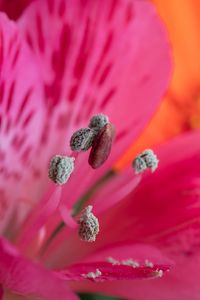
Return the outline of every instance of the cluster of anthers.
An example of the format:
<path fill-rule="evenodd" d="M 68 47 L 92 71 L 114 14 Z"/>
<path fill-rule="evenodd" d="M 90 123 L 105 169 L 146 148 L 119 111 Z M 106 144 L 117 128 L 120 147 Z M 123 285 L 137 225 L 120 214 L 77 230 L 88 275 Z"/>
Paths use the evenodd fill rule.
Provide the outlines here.
<path fill-rule="evenodd" d="M 70 147 L 73 152 L 87 151 L 91 148 L 88 160 L 89 165 L 94 169 L 99 168 L 108 159 L 115 135 L 115 127 L 109 122 L 109 118 L 103 114 L 97 114 L 90 119 L 88 127 L 80 129 L 74 132 L 70 140 Z M 75 167 L 75 159 L 76 158 L 64 155 L 56 155 L 50 160 L 49 173 L 49 177 L 56 185 L 62 185 L 66 183 L 70 177 Z M 88 205 L 82 212 L 78 221 L 79 228 L 78 231 L 80 239 L 89 242 L 94 242 L 99 231 L 99 222 L 92 212 L 92 206 Z M 146 150 L 136 157 L 133 162 L 133 167 L 136 174 L 141 173 L 148 168 L 149 168 L 153 171 L 158 167 L 158 159 L 152 150 Z"/>

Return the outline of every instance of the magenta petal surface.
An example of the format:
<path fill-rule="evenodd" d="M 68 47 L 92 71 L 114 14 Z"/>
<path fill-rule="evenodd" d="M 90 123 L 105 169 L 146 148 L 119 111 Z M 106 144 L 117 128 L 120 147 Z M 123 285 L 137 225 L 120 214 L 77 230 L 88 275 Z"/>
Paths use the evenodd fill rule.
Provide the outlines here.
<path fill-rule="evenodd" d="M 145 279 L 156 278 L 160 276 L 158 276 L 158 271 L 161 270 L 164 272 L 169 271 L 169 265 L 155 265 L 151 268 L 145 266 L 141 266 L 136 268 L 130 266 L 120 265 L 113 265 L 108 262 L 98 262 L 81 264 L 77 264 L 70 267 L 67 270 L 60 273 L 61 278 L 68 280 L 72 280 L 79 281 L 88 279 L 97 282 L 109 281 L 118 280 L 122 280 Z M 94 272 L 94 274 L 96 270 L 100 270 L 101 275 L 93 279 L 89 278 L 85 278 L 89 272 Z"/>
<path fill-rule="evenodd" d="M 160 161 L 160 165 L 153 175 L 149 173 L 145 174 L 139 186 L 123 200 L 100 218 L 102 239 L 96 242 L 102 245 L 109 241 L 115 241 L 131 239 L 133 243 L 142 242 L 149 243 L 156 246 L 166 255 L 175 261 L 175 265 L 162 279 L 151 281 L 120 282 L 117 285 L 111 282 L 104 283 L 100 286 L 93 284 L 74 286 L 83 291 L 103 292 L 129 299 L 172 300 L 198 300 L 200 291 L 199 284 L 200 250 L 199 235 L 200 228 L 199 224 L 199 186 L 200 132 L 195 132 L 186 135 L 160 147 L 156 152 Z"/>
<path fill-rule="evenodd" d="M 184 256 L 187 253 L 199 251 L 199 240 L 198 236 L 199 230 L 199 198 L 198 189 L 200 180 L 199 175 L 200 169 L 199 165 L 200 157 L 200 144 L 199 142 L 200 132 L 189 134 L 177 139 L 162 147 L 157 153 L 161 163 L 159 167 L 153 175 L 149 173 L 145 175 L 138 187 L 108 213 L 99 218 L 102 225 L 102 235 L 104 238 L 112 241 L 121 239 L 125 240 L 130 237 L 129 230 L 131 230 L 131 239 L 137 241 L 143 241 L 151 243 L 156 243 L 168 250 L 173 254 L 176 252 Z M 106 228 L 110 228 L 109 232 Z"/>
<path fill-rule="evenodd" d="M 68 142 L 73 131 L 83 126 L 87 126 L 90 118 L 93 114 L 101 112 L 107 114 L 117 129 L 117 136 L 109 160 L 96 173 L 87 166 L 88 153 L 79 155 L 76 161 L 76 169 L 68 185 L 67 189 L 74 192 L 70 194 L 66 191 L 64 199 L 70 207 L 87 188 L 112 165 L 143 128 L 154 111 L 162 96 L 167 86 L 170 70 L 169 47 L 164 30 L 151 4 L 145 1 L 75 1 L 52 0 L 48 1 L 34 1 L 24 13 L 19 21 L 19 25 L 27 42 L 37 58 L 43 75 L 43 86 L 45 94 L 45 101 L 49 116 L 45 131 L 45 143 L 50 148 L 69 152 Z M 76 187 L 77 182 L 81 182 L 78 190 Z"/>
<path fill-rule="evenodd" d="M 200 292 L 199 279 L 199 271 L 200 257 L 190 257 L 184 264 L 180 265 L 175 265 L 170 271 L 165 273 L 163 277 L 153 280 L 143 280 L 125 281 L 111 282 L 104 282 L 100 284 L 96 284 L 93 282 L 81 283 L 73 284 L 73 287 L 77 290 L 81 291 L 98 293 L 102 293 L 103 290 L 105 294 L 123 298 L 121 299 L 135 299 L 142 300 L 146 299 L 151 300 L 187 300 L 189 299 L 194 300 L 198 300 Z"/>
<path fill-rule="evenodd" d="M 60 276 L 67 280 L 71 280 L 80 281 L 88 279 L 97 282 L 120 280 L 146 279 L 159 277 L 158 274 L 159 269 L 163 273 L 169 270 L 173 263 L 172 261 L 162 255 L 159 250 L 153 247 L 143 244 L 132 244 L 124 243 L 122 244 L 115 244 L 95 251 L 84 258 L 81 263 L 75 264 L 68 267 L 64 270 L 60 272 Z M 93 272 L 97 270 L 101 271 L 101 275 L 94 278 L 86 278 L 88 273 Z M 136 267 L 130 266 L 123 264 L 128 260 L 132 260 L 140 265 Z M 145 260 L 147 259 L 153 263 L 152 267 L 145 266 Z M 117 263 L 109 262 L 108 261 L 110 258 L 118 262 Z M 84 244 L 82 248 L 84 254 Z"/>
<path fill-rule="evenodd" d="M 1 286 L 0 288 L 0 300 L 4 299 L 3 298 L 3 290 Z"/>
<path fill-rule="evenodd" d="M 7 19 L 5 15 L 1 13 L 0 16 L 0 67 L 1 71 L 0 84 L 0 137 L 1 141 L 0 150 L 0 197 L 1 201 L 0 218 L 0 230 L 3 230 L 8 222 L 11 215 L 15 209 L 16 200 L 18 205 L 16 213 L 16 221 L 22 217 L 25 212 L 29 209 L 34 201 L 34 190 L 33 183 L 37 182 L 36 176 L 38 172 L 36 151 L 40 142 L 41 132 L 41 127 L 43 122 L 44 110 L 42 103 L 43 96 L 40 76 L 36 61 L 27 45 L 23 41 L 15 23 Z"/>
<path fill-rule="evenodd" d="M 148 279 L 152 278 L 156 282 L 163 280 L 159 278 L 157 271 L 162 269 L 164 278 L 169 275 L 167 271 L 168 269 L 170 274 L 173 262 L 166 257 L 156 248 L 148 245 L 142 244 L 118 243 L 100 249 L 89 254 L 80 264 L 69 267 L 69 270 L 63 273 L 64 276 L 74 276 L 75 279 L 80 277 L 81 280 L 86 280 L 84 275 L 89 272 L 93 272 L 97 269 L 101 271 L 103 275 L 93 279 L 88 279 L 84 283 L 80 282 L 74 283 L 72 285 L 73 289 L 80 291 L 106 292 L 105 291 L 103 286 L 110 287 L 110 291 L 108 287 L 106 291 L 107 292 L 112 295 L 117 295 L 115 292 L 114 286 L 118 286 L 118 284 L 122 286 L 130 280 L 130 285 L 135 283 L 137 285 L 138 279 Z M 123 262 L 131 259 L 141 265 L 135 268 L 123 265 Z M 124 297 L 128 295 L 131 300 L 134 296 L 132 289 L 130 294 L 128 290 L 121 289 L 123 290 L 117 294 Z M 120 264 L 104 263 L 111 257 L 121 263 Z M 145 261 L 147 260 L 153 263 L 153 267 L 145 267 Z M 95 282 L 101 282 L 101 285 L 95 284 Z M 118 280 L 120 281 L 113 283 L 111 282 Z M 102 283 L 105 281 L 110 281 L 107 283 Z"/>
<path fill-rule="evenodd" d="M 48 300 L 67 299 L 74 300 L 78 299 L 73 293 L 69 291 L 63 281 L 57 278 L 53 272 L 46 269 L 39 264 L 32 262 L 25 258 L 21 256 L 19 252 L 10 244 L 6 240 L 0 239 L 0 281 L 4 287 L 10 290 L 14 293 L 26 296 L 38 296 Z"/>
<path fill-rule="evenodd" d="M 103 186 L 103 187 L 98 190 L 90 200 L 90 202 L 94 207 L 93 212 L 98 215 L 106 210 L 110 209 L 117 203 L 122 200 L 129 194 L 138 186 L 140 182 L 142 177 L 139 175 L 135 176 L 133 168 L 130 165 L 128 168 L 117 173 L 114 176 L 111 180 L 106 182 Z"/>
<path fill-rule="evenodd" d="M 35 0 L 0 0 L 0 10 L 6 13 L 6 14 L 10 19 L 15 20 L 17 19 L 28 5 L 29 4 Z"/>
<path fill-rule="evenodd" d="M 172 252 L 177 252 L 183 255 L 187 253 L 199 251 L 199 240 L 198 236 L 199 230 L 199 198 L 198 189 L 200 181 L 199 175 L 200 169 L 199 165 L 200 157 L 200 145 L 199 140 L 200 134 L 197 132 L 178 139 L 170 143 L 164 147 L 158 153 L 161 163 L 159 168 L 155 174 L 145 177 L 137 190 L 124 201 L 123 208 L 118 207 L 118 211 L 117 216 L 115 210 L 112 211 L 113 217 L 109 214 L 109 218 L 119 218 L 119 215 L 125 215 L 130 225 L 125 222 L 124 227 L 129 226 L 133 229 L 133 235 L 136 240 L 141 238 L 150 241 L 160 242 L 167 247 L 171 248 Z M 188 148 L 188 154 L 185 149 Z"/>

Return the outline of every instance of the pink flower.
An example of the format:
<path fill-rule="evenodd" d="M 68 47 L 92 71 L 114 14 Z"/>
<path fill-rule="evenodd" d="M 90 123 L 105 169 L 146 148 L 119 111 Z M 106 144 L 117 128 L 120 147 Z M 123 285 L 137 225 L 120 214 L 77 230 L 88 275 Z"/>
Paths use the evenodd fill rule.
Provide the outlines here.
<path fill-rule="evenodd" d="M 118 202 L 139 184 L 141 176 L 135 177 L 133 172 L 118 177 L 92 199 L 88 191 L 111 167 L 147 123 L 165 91 L 170 73 L 169 49 L 164 30 L 151 4 L 144 1 L 92 1 L 35 0 L 26 7 L 21 6 L 23 13 L 16 22 L 10 20 L 2 12 L 0 16 L 1 39 L 0 66 L 0 101 L 1 105 L 0 118 L 0 176 L 1 216 L 0 229 L 3 236 L 0 241 L 0 281 L 2 288 L 16 294 L 27 296 L 38 296 L 48 300 L 67 299 L 78 299 L 65 282 L 70 281 L 84 282 L 84 289 L 88 288 L 88 282 L 93 281 L 92 289 L 96 288 L 95 282 L 119 280 L 145 279 L 152 278 L 157 282 L 157 278 L 170 268 L 172 261 L 155 242 L 149 243 L 142 239 L 132 240 L 129 231 L 125 239 L 121 240 L 120 230 L 112 232 L 109 222 L 113 221 L 113 230 L 117 222 L 126 219 L 131 221 L 130 214 L 122 213 L 118 218 L 112 217 L 111 207 Z M 49 161 L 53 154 L 70 154 L 69 141 L 74 131 L 87 125 L 91 116 L 99 112 L 106 114 L 117 129 L 117 133 L 110 157 L 101 168 L 94 170 L 87 164 L 88 152 L 82 153 L 76 157 L 75 170 L 64 187 L 58 187 L 47 179 Z M 96 242 L 91 244 L 80 241 L 77 232 L 77 224 L 71 214 L 86 196 L 88 201 L 94 204 L 94 214 L 99 217 L 101 229 Z M 103 291 L 103 284 L 96 287 Z M 119 295 L 127 291 L 123 288 Z M 64 229 L 61 222 L 67 224 Z M 129 298 L 135 294 L 131 291 Z M 54 230 L 59 227 L 59 232 Z"/>

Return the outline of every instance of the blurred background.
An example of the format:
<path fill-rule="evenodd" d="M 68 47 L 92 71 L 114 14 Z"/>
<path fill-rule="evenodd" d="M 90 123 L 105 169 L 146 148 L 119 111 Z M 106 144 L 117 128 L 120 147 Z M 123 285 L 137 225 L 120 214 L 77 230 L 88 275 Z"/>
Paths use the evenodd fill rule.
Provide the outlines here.
<path fill-rule="evenodd" d="M 146 148 L 153 147 L 166 141 L 185 131 L 195 130 L 200 128 L 200 43 L 200 0 L 151 0 L 156 8 L 166 27 L 171 45 L 172 49 L 172 57 L 174 66 L 170 84 L 165 96 L 156 113 L 153 117 L 151 121 L 140 136 L 134 146 L 131 146 L 127 152 L 117 164 L 115 168 L 121 168 L 126 164 L 131 161 L 133 156 L 139 153 Z M 120 300 L 120 299 L 108 297 L 101 295 L 92 295 L 82 294 L 80 299 L 87 300 Z"/>
<path fill-rule="evenodd" d="M 118 168 L 130 161 L 133 156 L 142 150 L 147 147 L 152 147 L 165 141 L 185 131 L 194 130 L 200 128 L 200 88 L 199 84 L 200 78 L 200 40 L 199 36 L 200 26 L 200 0 L 152 0 L 156 8 L 166 27 L 171 45 L 172 49 L 172 57 L 174 66 L 171 81 L 167 92 L 159 108 L 148 126 L 138 140 L 134 147 L 131 147 L 117 165 Z"/>

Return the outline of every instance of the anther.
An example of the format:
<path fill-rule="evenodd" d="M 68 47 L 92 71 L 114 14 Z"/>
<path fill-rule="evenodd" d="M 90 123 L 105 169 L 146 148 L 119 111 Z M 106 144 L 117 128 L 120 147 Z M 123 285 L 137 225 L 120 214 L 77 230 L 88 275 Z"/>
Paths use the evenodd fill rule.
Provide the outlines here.
<path fill-rule="evenodd" d="M 94 215 L 92 212 L 92 208 L 94 208 L 90 205 L 91 206 L 86 207 L 83 211 L 78 222 L 79 224 L 79 230 L 78 232 L 81 239 L 81 240 L 89 242 L 94 242 L 96 239 L 96 237 L 99 232 L 99 224 L 98 220 Z"/>
<path fill-rule="evenodd" d="M 135 158 L 132 164 L 136 174 L 141 173 L 148 168 L 150 168 L 153 173 L 156 169 L 158 165 L 159 161 L 157 158 L 157 157 L 151 149 L 148 149 L 144 151 L 139 155 Z"/>
<path fill-rule="evenodd" d="M 53 157 L 50 162 L 49 173 L 49 177 L 53 182 L 57 184 L 62 185 L 67 182 L 70 176 L 74 169 L 74 158 L 72 157 L 65 156 L 59 155 L 57 155 Z"/>
<path fill-rule="evenodd" d="M 73 134 L 70 140 L 70 146 L 72 151 L 76 151 L 80 152 L 81 151 L 86 151 L 91 147 L 95 137 L 95 131 L 89 128 L 82 128 L 73 133 Z"/>
<path fill-rule="evenodd" d="M 90 119 L 89 126 L 91 128 L 98 132 L 107 124 L 109 123 L 109 119 L 108 116 L 107 116 L 103 114 L 99 114 L 95 115 Z"/>
<path fill-rule="evenodd" d="M 113 125 L 109 123 L 108 123 L 101 129 L 95 139 L 89 156 L 89 160 L 88 161 L 92 168 L 95 169 L 99 167 L 106 161 L 109 156 L 111 149 L 113 141 L 115 134 L 115 129 Z"/>

